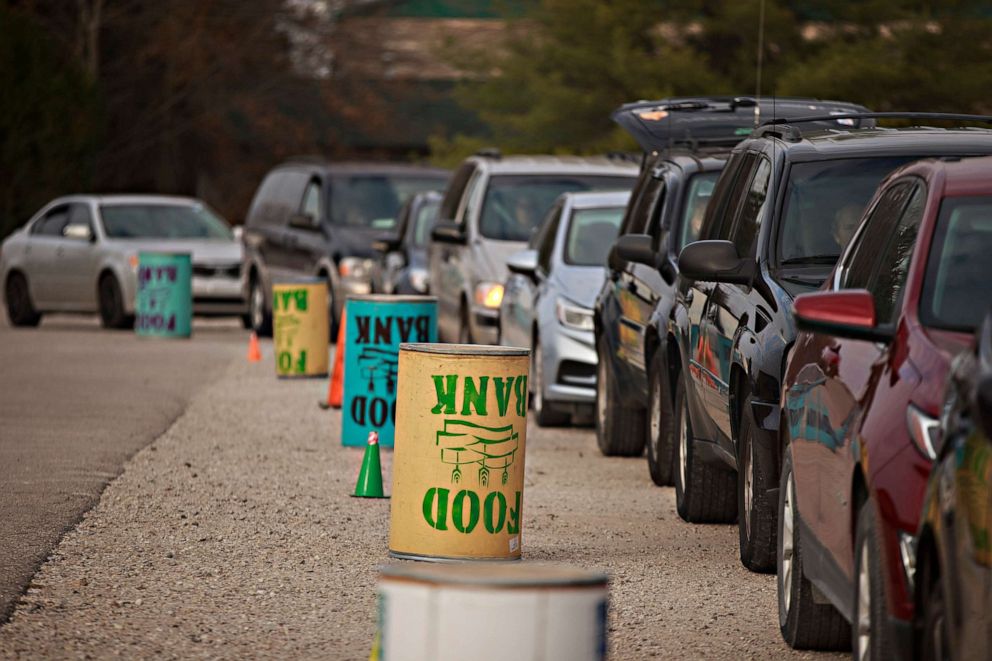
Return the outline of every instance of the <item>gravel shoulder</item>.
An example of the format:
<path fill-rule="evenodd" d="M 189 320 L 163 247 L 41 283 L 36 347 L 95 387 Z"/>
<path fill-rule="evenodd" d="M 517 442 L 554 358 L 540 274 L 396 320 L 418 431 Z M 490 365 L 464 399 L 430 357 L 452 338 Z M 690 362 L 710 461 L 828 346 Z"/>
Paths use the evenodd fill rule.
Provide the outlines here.
<path fill-rule="evenodd" d="M 106 657 L 231 658 L 253 657 L 367 659 L 374 633 L 376 568 L 387 560 L 388 502 L 350 498 L 363 452 L 339 446 L 340 413 L 317 409 L 325 381 L 279 381 L 273 375 L 270 344 L 265 343 L 262 364 L 233 361 L 221 377 L 198 394 L 181 417 L 156 441 L 138 453 L 73 531 L 67 534 L 35 577 L 9 623 L 0 629 L 0 657 Z M 774 576 L 750 574 L 739 565 L 734 526 L 688 526 L 675 514 L 673 490 L 651 486 L 644 460 L 601 458 L 591 430 L 543 430 L 530 425 L 528 437 L 523 533 L 523 557 L 605 570 L 611 575 L 610 649 L 612 658 L 829 658 L 825 655 L 790 651 L 778 635 Z M 384 451 L 383 460 L 388 485 L 392 454 Z"/>

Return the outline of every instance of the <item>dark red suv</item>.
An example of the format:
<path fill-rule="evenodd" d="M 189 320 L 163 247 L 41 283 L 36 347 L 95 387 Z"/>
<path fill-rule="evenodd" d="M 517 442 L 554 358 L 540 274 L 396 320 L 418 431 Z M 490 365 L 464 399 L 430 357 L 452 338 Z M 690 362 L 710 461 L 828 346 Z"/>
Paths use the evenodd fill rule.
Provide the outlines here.
<path fill-rule="evenodd" d="M 890 658 L 909 655 L 915 559 L 914 537 L 936 446 L 943 389 L 953 356 L 966 349 L 992 298 L 992 157 L 924 160 L 903 167 L 887 177 L 876 194 L 854 238 L 822 291 L 797 297 L 793 309 L 800 332 L 789 356 L 783 390 L 781 429 L 786 436 L 779 495 L 778 579 L 780 624 L 785 640 L 794 647 L 835 647 L 853 643 L 856 658 Z"/>

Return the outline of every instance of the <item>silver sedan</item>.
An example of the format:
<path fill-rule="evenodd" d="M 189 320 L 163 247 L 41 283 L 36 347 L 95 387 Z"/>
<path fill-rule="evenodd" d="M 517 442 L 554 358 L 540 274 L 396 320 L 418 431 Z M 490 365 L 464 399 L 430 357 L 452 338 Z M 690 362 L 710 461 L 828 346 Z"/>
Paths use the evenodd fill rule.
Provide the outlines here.
<path fill-rule="evenodd" d="M 509 258 L 507 265 L 511 273 L 504 287 L 505 291 L 500 310 L 500 343 L 505 346 L 532 347 L 532 365 L 530 383 L 533 415 L 541 426 L 566 424 L 571 416 L 574 422 L 590 423 L 595 400 L 597 355 L 595 350 L 592 307 L 606 277 L 605 265 L 608 253 L 616 238 L 630 194 L 626 192 L 609 193 L 566 193 L 559 198 L 525 251 L 519 252 Z"/>
<path fill-rule="evenodd" d="M 242 291 L 240 267 L 243 250 L 228 224 L 199 200 L 183 197 L 110 195 L 61 197 L 46 205 L 20 229 L 7 238 L 0 248 L 0 280 L 3 284 L 8 315 L 13 326 L 37 326 L 44 312 L 99 312 L 104 327 L 126 327 L 133 323 L 139 251 L 186 252 L 192 255 L 194 314 L 244 316 L 247 310 Z"/>

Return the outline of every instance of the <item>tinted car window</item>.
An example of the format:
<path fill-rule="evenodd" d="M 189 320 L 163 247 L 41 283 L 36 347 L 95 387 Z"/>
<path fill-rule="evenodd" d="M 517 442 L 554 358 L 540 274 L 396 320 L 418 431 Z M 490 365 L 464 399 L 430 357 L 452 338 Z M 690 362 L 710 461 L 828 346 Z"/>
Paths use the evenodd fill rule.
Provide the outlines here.
<path fill-rule="evenodd" d="M 122 204 L 118 205 L 102 205 L 100 210 L 105 233 L 108 238 L 123 239 L 151 238 L 156 239 L 217 239 L 228 240 L 232 238 L 231 230 L 225 222 L 205 207 L 196 205 L 146 204 Z"/>
<path fill-rule="evenodd" d="M 584 175 L 501 175 L 490 178 L 483 203 L 479 225 L 482 236 L 492 239 L 510 241 L 527 241 L 557 197 L 565 192 L 611 190 L 629 190 L 635 180 L 627 177 Z"/>
<path fill-rule="evenodd" d="M 992 289 L 988 286 L 992 272 L 992 200 L 990 196 L 947 198 L 942 203 L 937 228 L 929 255 L 919 312 L 920 318 L 924 325 L 972 333 L 981 322 L 983 316 L 992 302 Z"/>
<path fill-rule="evenodd" d="M 380 229 L 389 229 L 395 225 L 396 216 L 403 203 L 416 193 L 436 189 L 444 183 L 444 177 L 411 176 L 401 175 L 377 175 L 362 174 L 349 176 L 339 175 L 331 177 L 330 208 L 330 222 L 335 225 Z"/>
<path fill-rule="evenodd" d="M 256 226 L 275 222 L 277 217 L 275 212 L 277 207 L 279 190 L 283 182 L 288 175 L 284 172 L 278 171 L 267 175 L 257 191 L 246 220 L 246 226 Z"/>
<path fill-rule="evenodd" d="M 442 201 L 439 213 L 439 218 L 449 222 L 454 220 L 461 200 L 463 196 L 464 190 L 475 169 L 474 163 L 465 163 L 456 171 L 446 192 Z"/>
<path fill-rule="evenodd" d="M 677 250 L 681 250 L 687 244 L 698 239 L 699 237 L 707 207 L 712 198 L 715 185 L 720 173 L 715 171 L 693 175 L 688 181 L 679 233 L 679 238 Z"/>
<path fill-rule="evenodd" d="M 913 184 L 904 182 L 893 185 L 884 192 L 867 219 L 865 228 L 859 238 L 848 266 L 844 281 L 844 288 L 864 289 L 868 287 L 879 261 L 879 257 L 882 253 L 904 208 Z"/>
<path fill-rule="evenodd" d="M 644 225 L 645 211 L 647 204 L 647 200 L 652 199 L 662 182 L 647 171 L 643 171 L 632 190 L 622 223 L 620 233 L 622 234 L 641 233 L 641 229 Z"/>
<path fill-rule="evenodd" d="M 438 217 L 438 213 L 440 205 L 440 201 L 429 201 L 421 205 L 413 219 L 414 226 L 412 239 L 413 245 L 420 246 L 428 245 L 430 237 L 430 233 Z"/>
<path fill-rule="evenodd" d="M 308 173 L 293 171 L 285 171 L 279 179 L 271 209 L 272 218 L 271 222 L 278 224 L 286 224 L 291 216 L 299 211 L 304 191 L 311 178 Z"/>
<path fill-rule="evenodd" d="M 69 219 L 69 205 L 63 205 L 51 210 L 47 212 L 45 216 L 32 227 L 32 234 L 47 236 L 62 236 L 63 230 L 68 223 Z"/>
<path fill-rule="evenodd" d="M 307 186 L 304 195 L 301 212 L 310 215 L 313 219 L 321 219 L 320 208 L 320 186 L 318 181 L 311 181 Z"/>
<path fill-rule="evenodd" d="M 737 249 L 738 254 L 742 256 L 749 256 L 753 254 L 754 244 L 767 196 L 771 172 L 771 163 L 765 157 L 758 157 L 751 180 L 738 217 L 732 239 Z"/>
<path fill-rule="evenodd" d="M 894 231 L 889 236 L 888 244 L 879 262 L 874 280 L 869 289 L 872 293 L 875 301 L 877 319 L 881 324 L 895 321 L 895 312 L 905 283 L 923 212 L 925 197 L 922 187 L 914 186 L 909 200 Z"/>
<path fill-rule="evenodd" d="M 538 252 L 538 265 L 539 269 L 546 273 L 550 273 L 552 255 L 555 241 L 562 215 L 562 207 L 558 204 L 550 213 L 548 218 L 541 228 L 539 232 L 535 237 L 534 245 Z"/>
<path fill-rule="evenodd" d="M 567 264 L 581 266 L 604 266 L 609 252 L 617 236 L 624 209 L 623 207 L 605 207 L 601 208 L 577 210 L 573 213 L 569 225 L 565 243 L 564 260 Z"/>
<path fill-rule="evenodd" d="M 858 226 L 858 220 L 884 176 L 905 162 L 915 159 L 911 157 L 887 157 L 832 160 L 793 164 L 790 171 L 789 186 L 779 230 L 779 255 L 781 264 L 831 264 L 838 258 Z"/>
<path fill-rule="evenodd" d="M 718 180 L 713 195 L 713 202 L 707 207 L 700 236 L 705 239 L 725 239 L 729 233 L 730 227 L 728 216 L 732 218 L 734 209 L 730 206 L 736 202 L 739 191 L 749 180 L 750 166 L 754 158 L 754 154 L 743 152 L 733 154 L 727 166 Z"/>

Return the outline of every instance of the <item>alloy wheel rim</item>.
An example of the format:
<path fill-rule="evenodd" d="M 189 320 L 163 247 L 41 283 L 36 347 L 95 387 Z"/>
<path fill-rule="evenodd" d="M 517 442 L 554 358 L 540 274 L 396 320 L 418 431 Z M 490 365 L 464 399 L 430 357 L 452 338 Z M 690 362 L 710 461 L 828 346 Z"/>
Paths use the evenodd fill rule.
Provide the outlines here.
<path fill-rule="evenodd" d="M 651 393 L 650 414 L 649 422 L 650 428 L 650 436 L 649 451 L 657 460 L 659 453 L 661 420 L 660 409 L 660 388 L 656 377 Z"/>
<path fill-rule="evenodd" d="M 682 409 L 681 413 L 682 417 L 679 433 L 679 469 L 680 483 L 684 494 L 686 484 L 687 466 L 688 436 L 688 428 L 689 424 L 688 417 L 688 409 L 687 404 L 683 401 Z"/>
<path fill-rule="evenodd" d="M 794 489 L 793 476 L 791 472 L 788 474 L 784 499 L 782 517 L 782 533 L 781 537 L 782 551 L 782 558 L 779 574 L 781 582 L 780 593 L 783 599 L 784 611 L 787 614 L 791 606 L 792 587 L 794 568 L 794 522 L 795 518 L 793 497 Z"/>
<path fill-rule="evenodd" d="M 540 346 L 536 344 L 532 357 L 534 364 L 532 370 L 534 374 L 533 393 L 533 406 L 535 413 L 539 413 L 542 409 L 543 405 L 543 375 Z"/>
<path fill-rule="evenodd" d="M 750 538 L 751 530 L 751 518 L 752 514 L 751 510 L 753 501 L 753 444 L 749 439 L 746 452 L 742 458 L 744 462 L 743 471 L 743 489 L 744 525 L 747 537 Z"/>
<path fill-rule="evenodd" d="M 253 283 L 252 292 L 252 303 L 251 307 L 252 325 L 257 330 L 262 326 L 263 320 L 264 295 L 257 281 Z"/>
<path fill-rule="evenodd" d="M 601 358 L 597 370 L 597 394 L 596 401 L 597 419 L 600 429 L 605 429 L 605 424 L 607 403 L 606 402 L 606 367 Z"/>
<path fill-rule="evenodd" d="M 857 637 L 856 641 L 857 647 L 857 657 L 860 661 L 864 661 L 871 658 L 870 652 L 871 642 L 871 616 L 870 569 L 868 565 L 868 546 L 865 542 L 859 551 L 858 566 L 858 594 L 856 607 Z"/>

